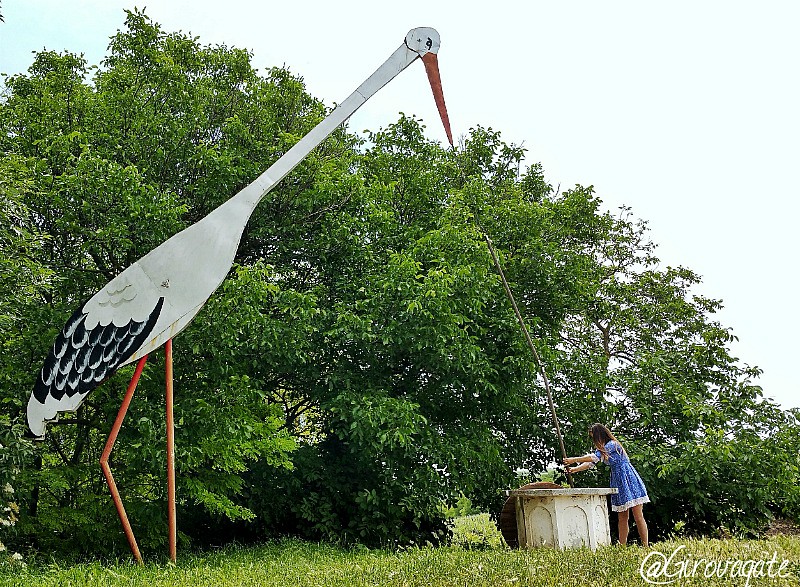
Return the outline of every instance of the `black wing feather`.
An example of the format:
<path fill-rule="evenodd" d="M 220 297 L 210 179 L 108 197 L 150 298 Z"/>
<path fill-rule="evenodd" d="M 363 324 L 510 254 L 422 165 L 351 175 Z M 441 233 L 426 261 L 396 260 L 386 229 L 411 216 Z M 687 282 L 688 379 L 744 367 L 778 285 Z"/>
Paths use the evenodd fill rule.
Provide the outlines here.
<path fill-rule="evenodd" d="M 163 296 L 146 320 L 141 322 L 131 320 L 128 324 L 117 328 L 113 323 L 87 330 L 84 325 L 87 315 L 83 313 L 82 306 L 69 319 L 59 335 L 45 361 L 33 391 L 33 395 L 40 403 L 44 403 L 49 394 L 59 401 L 65 395 L 72 397 L 76 394 L 86 395 L 130 357 L 147 339 L 154 327 L 162 309 L 164 300 Z"/>

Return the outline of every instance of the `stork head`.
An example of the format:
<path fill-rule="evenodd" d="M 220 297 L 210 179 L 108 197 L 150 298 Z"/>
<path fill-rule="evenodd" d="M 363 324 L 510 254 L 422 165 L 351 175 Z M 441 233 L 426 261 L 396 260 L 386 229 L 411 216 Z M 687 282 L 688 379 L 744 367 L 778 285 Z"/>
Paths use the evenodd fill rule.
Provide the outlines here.
<path fill-rule="evenodd" d="M 438 33 L 435 29 L 427 27 L 421 27 L 410 30 L 406 37 L 405 42 L 409 49 L 418 53 L 423 61 L 445 131 L 451 146 L 453 142 L 449 119 L 443 94 L 438 64 L 437 52 L 440 46 L 440 38 Z"/>
<path fill-rule="evenodd" d="M 408 32 L 405 41 L 407 46 L 412 50 L 417 52 L 422 56 L 427 53 L 437 53 L 440 46 L 440 38 L 439 34 L 435 29 L 428 27 L 418 27 Z"/>

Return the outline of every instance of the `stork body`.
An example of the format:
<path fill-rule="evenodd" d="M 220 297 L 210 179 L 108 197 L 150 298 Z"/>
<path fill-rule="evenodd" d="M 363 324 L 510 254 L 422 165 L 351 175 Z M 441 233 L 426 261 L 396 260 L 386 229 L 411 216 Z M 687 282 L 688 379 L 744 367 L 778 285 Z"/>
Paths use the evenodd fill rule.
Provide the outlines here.
<path fill-rule="evenodd" d="M 138 360 L 139 363 L 100 461 L 135 557 L 141 560 L 108 464 L 108 458 L 148 354 L 167 344 L 167 423 L 168 445 L 172 436 L 171 409 L 172 404 L 171 359 L 171 339 L 187 327 L 229 272 L 247 222 L 260 200 L 318 145 L 373 95 L 420 56 L 423 60 L 450 144 L 452 139 L 441 87 L 436 56 L 439 46 L 439 34 L 432 28 L 417 28 L 409 32 L 403 44 L 352 94 L 258 178 L 201 220 L 170 238 L 120 273 L 73 314 L 58 336 L 43 366 L 27 407 L 28 424 L 34 436 L 43 439 L 47 423 L 57 420 L 60 413 L 76 410 L 92 390 L 122 366 Z M 171 558 L 175 559 L 174 534 L 174 449 L 168 446 Z"/>
<path fill-rule="evenodd" d="M 114 278 L 73 314 L 58 337 L 44 365 L 28 404 L 28 422 L 33 435 L 43 437 L 47 423 L 58 418 L 60 412 L 76 410 L 92 390 L 121 366 L 136 361 L 157 349 L 188 326 L 210 296 L 222 282 L 231 267 L 244 227 L 254 207 L 244 200 L 255 191 L 252 184 L 203 219 L 161 244 Z"/>

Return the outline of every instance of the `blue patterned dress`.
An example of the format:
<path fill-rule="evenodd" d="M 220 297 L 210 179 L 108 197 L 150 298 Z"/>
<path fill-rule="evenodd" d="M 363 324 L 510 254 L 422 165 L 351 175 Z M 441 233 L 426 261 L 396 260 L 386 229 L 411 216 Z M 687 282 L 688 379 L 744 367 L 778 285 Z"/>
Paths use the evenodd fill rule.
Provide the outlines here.
<path fill-rule="evenodd" d="M 610 487 L 618 489 L 618 493 L 611 495 L 612 510 L 616 512 L 624 511 L 634 506 L 650 502 L 644 483 L 619 443 L 615 441 L 609 441 L 604 447 L 609 456 L 607 463 L 611 468 Z M 594 463 L 602 461 L 602 453 L 598 448 L 591 456 Z"/>

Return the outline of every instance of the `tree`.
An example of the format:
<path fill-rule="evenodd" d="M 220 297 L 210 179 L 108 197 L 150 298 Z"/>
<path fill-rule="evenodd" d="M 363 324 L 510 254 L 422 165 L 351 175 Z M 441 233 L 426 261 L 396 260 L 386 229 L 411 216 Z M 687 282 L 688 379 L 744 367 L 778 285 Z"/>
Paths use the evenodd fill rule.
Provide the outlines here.
<path fill-rule="evenodd" d="M 579 227 L 595 218 L 597 202 L 580 190 L 561 195 L 553 194 L 537 165 L 521 178 L 516 175 L 522 151 L 504 144 L 492 130 L 473 129 L 458 152 L 445 151 L 424 138 L 424 130 L 414 119 L 406 118 L 373 135 L 357 169 L 364 187 L 353 195 L 345 208 L 326 216 L 302 263 L 309 308 L 302 311 L 302 321 L 314 316 L 312 349 L 325 349 L 317 358 L 309 358 L 300 375 L 318 418 L 314 442 L 303 443 L 295 455 L 295 469 L 275 476 L 254 471 L 253 487 L 278 486 L 284 499 L 255 495 L 253 508 L 267 525 L 294 528 L 306 536 L 377 542 L 439 540 L 444 529 L 440 503 L 467 495 L 482 508 L 497 509 L 502 487 L 509 487 L 519 465 L 542 471 L 554 457 L 552 425 L 533 366 L 485 246 L 481 229 L 489 231 L 501 248 L 529 316 L 539 335 L 555 334 L 581 290 L 579 274 L 592 259 L 584 252 L 595 232 Z"/>
<path fill-rule="evenodd" d="M 697 274 L 683 267 L 661 268 L 645 222 L 633 220 L 630 210 L 623 208 L 618 216 L 602 215 L 596 242 L 589 251 L 596 262 L 584 275 L 582 303 L 569 314 L 553 343 L 557 368 L 556 382 L 569 418 L 567 428 L 573 452 L 586 448 L 585 431 L 593 421 L 605 422 L 622 435 L 655 503 L 651 517 L 656 531 L 665 534 L 677 527 L 688 532 L 713 532 L 723 528 L 739 533 L 756 533 L 764 528 L 774 512 L 793 512 L 797 501 L 797 445 L 786 444 L 785 430 L 798 430 L 797 414 L 782 411 L 762 396 L 762 391 L 752 380 L 761 372 L 731 356 L 729 347 L 734 335 L 712 317 L 723 304 L 692 292 L 702 282 Z"/>
<path fill-rule="evenodd" d="M 24 406 L 35 375 L 58 327 L 82 300 L 133 261 L 250 181 L 261 169 L 262 161 L 288 147 L 323 115 L 324 107 L 303 92 L 301 83 L 284 70 L 271 70 L 265 78 L 257 75 L 244 51 L 223 47 L 201 47 L 193 38 L 164 32 L 140 12 L 128 12 L 127 29 L 114 36 L 103 69 L 89 68 L 82 58 L 69 54 L 38 53 L 27 75 L 8 77 L 0 115 L 2 151 L 24 164 L 32 189 L 22 197 L 36 231 L 45 236 L 36 260 L 59 279 L 51 292 L 38 291 L 39 303 L 27 305 L 19 321 L 27 330 L 10 344 L 8 369 L 15 379 L 3 389 L 4 397 L 16 407 L 13 421 L 22 425 Z M 212 378 L 214 363 L 192 372 L 186 370 L 196 361 L 185 352 L 176 357 L 177 421 L 180 508 L 187 521 L 207 515 L 241 518 L 253 515 L 232 501 L 241 485 L 238 473 L 256 458 L 286 467 L 293 443 L 276 412 L 243 377 Z M 95 391 L 75 416 L 50 427 L 48 442 L 40 449 L 38 465 L 27 467 L 19 485 L 25 508 L 19 528 L 45 546 L 65 546 L 88 551 L 109 543 L 124 549 L 96 466 L 98 451 L 116 412 L 127 369 Z M 146 528 L 139 533 L 144 547 L 163 542 L 162 427 L 160 390 L 164 385 L 156 362 L 147 371 L 119 442 L 113 466 L 132 517 Z M 340 146 L 335 138 L 294 177 L 314 185 L 309 172 Z M 292 198 L 297 186 L 289 182 L 270 205 L 304 206 Z M 269 226 L 273 219 L 263 216 L 261 226 Z M 225 330 L 225 320 L 215 330 Z"/>
<path fill-rule="evenodd" d="M 53 275 L 37 261 L 36 256 L 43 244 L 43 236 L 34 229 L 28 209 L 24 205 L 25 196 L 32 190 L 33 181 L 23 161 L 16 157 L 11 156 L 0 159 L 0 339 L 2 343 L 0 351 L 4 357 L 11 353 L 24 335 L 24 318 L 29 308 L 37 302 L 37 292 L 48 290 Z M 20 408 L 17 399 L 3 394 L 0 398 L 3 408 L 0 418 L 0 526 L 4 531 L 15 525 L 20 512 L 15 490 L 16 478 L 31 452 L 31 446 L 23 439 L 24 425 L 8 416 L 8 412 L 15 412 Z M 18 382 L 17 374 L 5 364 L 0 369 L 0 390 L 14 386 Z M 0 540 L 0 552 L 7 549 Z"/>

